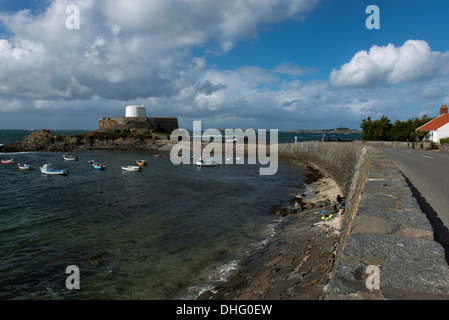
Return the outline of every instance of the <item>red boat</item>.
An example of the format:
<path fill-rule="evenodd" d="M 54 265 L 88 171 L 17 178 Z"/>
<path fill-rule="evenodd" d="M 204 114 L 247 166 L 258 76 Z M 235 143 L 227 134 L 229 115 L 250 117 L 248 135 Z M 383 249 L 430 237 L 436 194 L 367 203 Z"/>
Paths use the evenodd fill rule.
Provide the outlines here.
<path fill-rule="evenodd" d="M 13 164 L 15 163 L 15 159 L 2 159 L 1 162 L 3 164 Z"/>

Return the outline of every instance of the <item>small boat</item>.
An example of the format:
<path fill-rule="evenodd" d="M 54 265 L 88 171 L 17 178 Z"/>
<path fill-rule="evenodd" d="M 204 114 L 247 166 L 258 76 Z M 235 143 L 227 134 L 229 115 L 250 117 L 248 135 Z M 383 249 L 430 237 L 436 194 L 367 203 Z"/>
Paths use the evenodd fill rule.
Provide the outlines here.
<path fill-rule="evenodd" d="M 142 170 L 142 166 L 123 166 L 121 167 L 123 171 L 140 171 Z"/>
<path fill-rule="evenodd" d="M 147 160 L 137 160 L 136 163 L 138 166 L 146 166 L 147 164 Z"/>
<path fill-rule="evenodd" d="M 98 163 L 93 163 L 92 165 L 95 170 L 103 170 L 107 167 L 105 165 Z"/>
<path fill-rule="evenodd" d="M 196 162 L 197 166 L 202 167 L 216 167 L 218 164 L 216 162 L 212 161 L 213 162 L 207 161 L 202 160 L 204 159 L 200 159 L 197 163 Z"/>
<path fill-rule="evenodd" d="M 76 156 L 70 155 L 71 154 L 67 155 L 63 155 L 63 159 L 69 161 L 78 161 L 78 157 Z"/>
<path fill-rule="evenodd" d="M 54 169 L 53 165 L 51 164 L 44 164 L 43 167 L 40 167 L 41 172 L 45 174 L 56 175 L 67 175 L 69 171 L 68 167 L 67 169 L 58 170 Z"/>
<path fill-rule="evenodd" d="M 18 164 L 18 168 L 21 170 L 33 170 L 34 168 L 34 166 L 29 164 Z"/>
<path fill-rule="evenodd" d="M 15 163 L 15 159 L 2 159 L 1 162 L 3 164 L 13 164 Z"/>
<path fill-rule="evenodd" d="M 158 158 L 161 157 L 161 156 L 157 154 L 158 155 L 155 155 L 153 156 Z"/>

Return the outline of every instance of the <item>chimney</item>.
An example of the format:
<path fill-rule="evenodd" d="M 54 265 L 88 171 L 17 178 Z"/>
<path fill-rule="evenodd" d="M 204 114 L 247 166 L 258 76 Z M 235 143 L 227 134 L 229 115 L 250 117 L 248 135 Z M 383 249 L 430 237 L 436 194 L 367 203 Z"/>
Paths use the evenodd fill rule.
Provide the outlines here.
<path fill-rule="evenodd" d="M 440 109 L 440 116 L 444 114 L 447 114 L 448 113 L 448 109 L 447 105 L 442 105 L 442 107 Z"/>

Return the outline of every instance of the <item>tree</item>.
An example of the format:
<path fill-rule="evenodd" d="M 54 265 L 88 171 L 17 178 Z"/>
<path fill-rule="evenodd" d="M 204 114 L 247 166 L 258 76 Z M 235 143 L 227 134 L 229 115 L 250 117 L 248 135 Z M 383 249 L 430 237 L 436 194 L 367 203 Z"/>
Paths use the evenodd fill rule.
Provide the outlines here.
<path fill-rule="evenodd" d="M 388 141 L 390 136 L 390 132 L 392 125 L 389 118 L 384 115 L 378 120 L 372 121 L 370 117 L 366 119 L 362 119 L 361 129 L 363 130 L 362 135 L 362 140 L 367 141 Z"/>
<path fill-rule="evenodd" d="M 367 141 L 421 141 L 428 133 L 428 131 L 417 131 L 415 130 L 433 119 L 425 115 L 421 118 L 408 119 L 407 121 L 402 121 L 396 120 L 394 124 L 391 124 L 389 119 L 385 116 L 383 116 L 378 120 L 372 121 L 370 117 L 366 119 L 362 119 L 362 123 L 360 126 L 363 131 L 362 136 L 362 140 Z"/>

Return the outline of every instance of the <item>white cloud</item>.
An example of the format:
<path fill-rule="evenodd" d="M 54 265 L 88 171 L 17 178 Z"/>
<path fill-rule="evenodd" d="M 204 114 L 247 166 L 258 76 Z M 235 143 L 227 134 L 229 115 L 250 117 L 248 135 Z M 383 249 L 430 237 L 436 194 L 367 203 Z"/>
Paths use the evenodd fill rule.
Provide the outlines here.
<path fill-rule="evenodd" d="M 392 84 L 416 82 L 429 79 L 435 77 L 449 74 L 449 52 L 438 52 L 432 51 L 427 42 L 420 40 L 408 40 L 400 47 L 396 47 L 392 44 L 382 47 L 374 46 L 368 51 L 361 51 L 355 54 L 349 63 L 344 64 L 338 71 L 334 69 L 330 75 L 330 83 L 337 86 L 370 86 L 382 83 L 388 83 Z"/>
<path fill-rule="evenodd" d="M 312 73 L 312 69 L 281 61 L 273 70 L 254 65 L 242 66 L 229 70 L 219 70 L 208 65 L 207 56 L 195 57 L 192 48 L 199 45 L 206 49 L 219 47 L 223 54 L 232 49 L 236 42 L 255 36 L 259 30 L 276 23 L 293 19 L 300 20 L 315 7 L 319 0 L 153 0 L 78 0 L 81 16 L 81 30 L 68 30 L 65 26 L 65 8 L 74 1 L 52 0 L 47 9 L 36 15 L 26 10 L 11 14 L 0 13 L 0 22 L 10 30 L 11 36 L 0 40 L 0 113 L 22 120 L 27 114 L 52 124 L 48 114 L 56 113 L 62 118 L 68 116 L 66 123 L 57 123 L 62 127 L 81 127 L 73 123 L 78 115 L 83 128 L 96 128 L 99 117 L 123 115 L 125 103 L 144 102 L 150 115 L 179 117 L 181 125 L 191 124 L 191 120 L 203 119 L 207 126 L 221 128 L 229 126 L 295 129 L 317 127 L 316 121 L 336 126 L 341 124 L 356 128 L 361 117 L 373 116 L 393 110 L 399 115 L 401 108 L 412 102 L 427 105 L 434 99 L 448 98 L 449 83 L 422 82 L 418 81 L 449 73 L 448 52 L 433 52 L 425 41 L 409 40 L 400 48 L 391 44 L 384 47 L 374 46 L 369 50 L 356 53 L 349 63 L 332 72 L 329 81 L 313 81 L 303 82 L 293 78 Z M 403 88 L 363 89 L 377 83 L 408 83 Z M 0 125 L 5 124 L 6 117 L 0 117 Z M 349 119 L 355 119 L 355 124 L 348 124 Z"/>
<path fill-rule="evenodd" d="M 198 0 L 97 0 L 79 0 L 74 3 L 80 8 L 80 30 L 70 30 L 66 28 L 67 6 L 74 4 L 72 0 L 54 0 L 49 2 L 49 6 L 39 14 L 34 14 L 29 10 L 23 10 L 12 14 L 0 13 L 0 21 L 13 35 L 7 39 L 0 39 L 0 83 L 8 83 L 0 87 L 0 95 L 4 97 L 35 100 L 46 100 L 65 99 L 69 100 L 88 99 L 97 96 L 107 99 L 125 100 L 150 97 L 175 96 L 185 88 L 194 84 L 204 71 L 205 63 L 198 63 L 201 58 L 194 57 L 191 52 L 192 46 L 215 42 L 224 50 L 230 50 L 236 42 L 256 34 L 260 27 L 291 19 L 299 19 L 312 10 L 319 0 L 224 0 L 220 1 Z M 248 80 L 251 76 L 257 76 L 257 70 L 249 68 L 240 71 Z"/>

